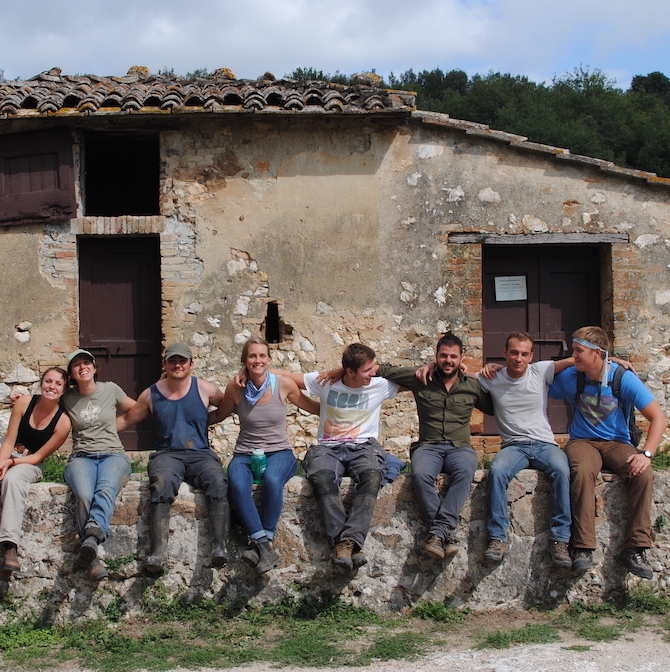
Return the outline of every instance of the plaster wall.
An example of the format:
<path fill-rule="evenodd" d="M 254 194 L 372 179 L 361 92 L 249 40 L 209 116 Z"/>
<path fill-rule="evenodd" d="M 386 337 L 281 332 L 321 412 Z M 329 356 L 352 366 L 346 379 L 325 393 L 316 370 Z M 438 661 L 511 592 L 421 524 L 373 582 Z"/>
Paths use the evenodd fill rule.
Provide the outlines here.
<path fill-rule="evenodd" d="M 664 408 L 667 403 L 670 379 L 670 289 L 669 285 L 670 191 L 622 172 L 601 171 L 597 161 L 569 161 L 556 149 L 523 150 L 481 133 L 466 132 L 443 116 L 416 112 L 411 118 L 250 116 L 230 115 L 180 117 L 161 128 L 161 214 L 151 217 L 85 218 L 44 226 L 0 227 L 0 260 L 8 275 L 0 319 L 0 370 L 6 383 L 20 364 L 38 373 L 78 345 L 76 236 L 80 235 L 159 235 L 161 254 L 163 332 L 165 343 L 183 339 L 193 345 L 199 374 L 224 385 L 237 368 L 241 342 L 264 327 L 268 301 L 277 302 L 286 337 L 274 352 L 276 365 L 302 371 L 337 366 L 343 345 L 359 339 L 374 347 L 380 359 L 400 363 L 422 362 L 431 356 L 436 335 L 450 328 L 465 339 L 467 363 L 478 367 L 482 352 L 481 303 L 482 239 L 458 243 L 455 234 L 502 235 L 521 244 L 569 241 L 603 245 L 603 313 L 613 329 L 615 354 L 633 359 Z M 388 446 L 402 457 L 416 432 L 416 415 L 407 394 L 389 405 L 382 421 Z M 316 423 L 297 412 L 291 430 L 299 453 L 310 443 Z M 234 419 L 213 430 L 215 447 L 229 454 L 235 435 Z M 620 235 L 623 242 L 602 243 L 608 234 Z M 473 430 L 481 429 L 481 417 L 473 416 Z M 569 268 L 570 245 L 561 251 Z M 30 324 L 18 339 L 18 323 Z"/>

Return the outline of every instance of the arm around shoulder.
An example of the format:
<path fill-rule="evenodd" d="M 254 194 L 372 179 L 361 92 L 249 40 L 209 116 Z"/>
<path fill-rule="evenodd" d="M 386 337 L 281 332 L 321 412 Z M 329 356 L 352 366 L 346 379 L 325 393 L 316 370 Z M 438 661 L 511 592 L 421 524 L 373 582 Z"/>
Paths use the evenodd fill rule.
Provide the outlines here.
<path fill-rule="evenodd" d="M 236 410 L 240 398 L 241 388 L 233 381 L 227 385 L 220 402 L 215 410 L 210 411 L 208 417 L 208 426 L 222 421 Z"/>
<path fill-rule="evenodd" d="M 303 394 L 293 379 L 291 378 L 282 377 L 281 380 L 283 397 L 287 398 L 297 407 L 311 414 L 319 415 L 320 411 L 320 403 L 314 399 Z"/>

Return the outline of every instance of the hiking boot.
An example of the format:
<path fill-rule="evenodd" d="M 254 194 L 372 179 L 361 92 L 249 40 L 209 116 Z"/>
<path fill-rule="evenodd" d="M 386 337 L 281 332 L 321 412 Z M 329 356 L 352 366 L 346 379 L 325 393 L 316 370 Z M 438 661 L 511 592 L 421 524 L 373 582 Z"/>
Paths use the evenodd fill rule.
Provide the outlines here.
<path fill-rule="evenodd" d="M 356 545 L 354 550 L 352 553 L 352 560 L 353 568 L 356 569 L 367 564 L 368 560 L 366 556 L 362 551 L 361 548 Z"/>
<path fill-rule="evenodd" d="M 550 551 L 553 564 L 562 568 L 571 568 L 573 564 L 569 554 L 568 545 L 566 542 L 556 541 L 554 540 L 550 542 Z"/>
<path fill-rule="evenodd" d="M 9 542 L 4 542 L 4 554 L 3 569 L 7 572 L 13 572 L 20 571 L 20 564 L 18 558 L 16 544 Z"/>
<path fill-rule="evenodd" d="M 441 559 L 445 558 L 445 551 L 443 542 L 441 538 L 433 534 L 429 534 L 425 541 L 424 540 L 423 548 L 425 552 L 434 557 Z"/>
<path fill-rule="evenodd" d="M 97 556 L 98 548 L 98 542 L 97 538 L 91 535 L 92 536 L 86 536 L 80 547 L 77 557 L 76 562 L 80 567 L 88 567 Z"/>
<path fill-rule="evenodd" d="M 108 572 L 106 568 L 102 562 L 96 557 L 90 562 L 87 573 L 89 580 L 96 582 L 100 581 L 108 577 Z"/>
<path fill-rule="evenodd" d="M 450 558 L 456 555 L 459 550 L 459 546 L 457 541 L 454 535 L 450 534 L 443 541 L 444 559 Z"/>
<path fill-rule="evenodd" d="M 578 548 L 573 550 L 572 570 L 576 572 L 582 572 L 590 569 L 593 565 L 593 551 L 589 549 Z"/>
<path fill-rule="evenodd" d="M 644 548 L 626 548 L 616 558 L 619 564 L 627 568 L 632 573 L 644 579 L 653 579 L 653 572 L 646 559 Z"/>
<path fill-rule="evenodd" d="M 504 556 L 506 550 L 507 544 L 505 541 L 496 539 L 491 539 L 484 554 L 484 558 L 486 562 L 491 564 L 500 563 Z"/>
<path fill-rule="evenodd" d="M 272 547 L 272 543 L 268 540 L 257 542 L 257 544 L 259 559 L 255 567 L 256 571 L 259 575 L 264 573 L 278 566 L 281 562 L 281 555 Z"/>
<path fill-rule="evenodd" d="M 334 553 L 334 564 L 340 569 L 352 572 L 353 566 L 352 554 L 356 543 L 348 539 L 340 542 L 335 546 Z"/>

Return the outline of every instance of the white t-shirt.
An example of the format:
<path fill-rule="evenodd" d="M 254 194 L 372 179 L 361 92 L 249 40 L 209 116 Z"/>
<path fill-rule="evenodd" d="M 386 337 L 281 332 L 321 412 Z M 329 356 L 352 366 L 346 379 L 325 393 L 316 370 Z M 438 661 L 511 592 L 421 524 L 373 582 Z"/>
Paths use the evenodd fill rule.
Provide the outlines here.
<path fill-rule="evenodd" d="M 554 361 L 540 361 L 529 365 L 524 376 L 520 378 L 513 378 L 508 375 L 506 368 L 499 371 L 494 379 L 487 379 L 477 374 L 477 379 L 484 390 L 490 392 L 493 401 L 495 416 L 504 445 L 515 441 L 534 440 L 557 444 L 546 415 L 548 388 L 554 378 Z"/>
<path fill-rule="evenodd" d="M 380 413 L 382 402 L 395 397 L 399 389 L 397 385 L 383 378 L 374 377 L 369 385 L 356 388 L 349 387 L 340 382 L 323 386 L 317 382 L 318 372 L 304 374 L 305 387 L 309 394 L 319 398 L 321 403 L 320 421 L 317 440 L 324 443 L 363 443 L 369 439 L 378 439 Z"/>

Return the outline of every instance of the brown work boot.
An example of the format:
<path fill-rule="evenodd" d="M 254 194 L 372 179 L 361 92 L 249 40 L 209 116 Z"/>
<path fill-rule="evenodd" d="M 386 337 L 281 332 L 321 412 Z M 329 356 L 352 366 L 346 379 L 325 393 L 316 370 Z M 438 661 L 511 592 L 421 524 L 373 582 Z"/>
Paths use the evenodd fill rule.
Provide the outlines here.
<path fill-rule="evenodd" d="M 88 578 L 92 581 L 97 582 L 102 580 L 108 577 L 108 572 L 106 568 L 102 562 L 96 557 L 91 561 L 87 572 Z"/>
<path fill-rule="evenodd" d="M 9 542 L 4 542 L 4 554 L 3 569 L 7 572 L 13 572 L 20 571 L 20 564 L 18 559 L 17 548 L 16 544 Z"/>
<path fill-rule="evenodd" d="M 445 551 L 443 541 L 441 538 L 433 534 L 429 534 L 425 541 L 424 540 L 423 548 L 425 552 L 434 557 L 441 559 L 445 558 Z"/>
<path fill-rule="evenodd" d="M 569 553 L 568 543 L 555 540 L 550 542 L 550 551 L 553 564 L 559 567 L 568 569 L 572 567 L 572 560 Z"/>
<path fill-rule="evenodd" d="M 491 539 L 484 554 L 485 563 L 495 564 L 501 562 L 506 551 L 507 543 L 504 541 L 496 539 Z"/>
<path fill-rule="evenodd" d="M 353 569 L 353 565 L 352 554 L 356 544 L 351 540 L 345 540 L 340 542 L 335 546 L 334 553 L 334 564 L 339 568 L 343 570 L 350 571 Z"/>
<path fill-rule="evenodd" d="M 368 560 L 366 556 L 363 552 L 361 547 L 356 544 L 352 553 L 352 560 L 353 568 L 356 569 L 367 564 Z"/>

